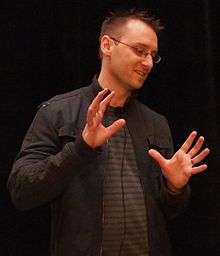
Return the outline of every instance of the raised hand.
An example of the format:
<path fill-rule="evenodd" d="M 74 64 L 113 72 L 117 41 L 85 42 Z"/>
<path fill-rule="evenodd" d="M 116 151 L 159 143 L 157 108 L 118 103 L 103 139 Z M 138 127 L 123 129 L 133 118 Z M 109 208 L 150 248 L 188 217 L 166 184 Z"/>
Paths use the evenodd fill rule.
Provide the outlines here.
<path fill-rule="evenodd" d="M 125 121 L 124 119 L 120 119 L 116 120 L 113 124 L 107 127 L 104 127 L 102 123 L 103 117 L 106 110 L 111 100 L 114 96 L 114 91 L 107 95 L 109 91 L 108 89 L 105 89 L 98 93 L 98 94 L 94 99 L 88 109 L 87 116 L 87 122 L 82 134 L 82 136 L 85 141 L 90 147 L 94 148 L 98 147 L 102 145 L 115 133 L 125 125 Z"/>
<path fill-rule="evenodd" d="M 149 155 L 157 161 L 161 168 L 163 174 L 167 181 L 167 184 L 170 189 L 174 191 L 177 191 L 183 188 L 187 183 L 192 175 L 205 171 L 207 168 L 206 164 L 199 164 L 210 152 L 208 148 L 206 148 L 201 151 L 202 146 L 204 142 L 204 137 L 200 136 L 196 142 L 193 147 L 192 145 L 197 135 L 197 131 L 193 131 L 188 137 L 179 150 L 175 153 L 171 159 L 166 159 L 157 151 L 153 149 L 148 150 Z"/>

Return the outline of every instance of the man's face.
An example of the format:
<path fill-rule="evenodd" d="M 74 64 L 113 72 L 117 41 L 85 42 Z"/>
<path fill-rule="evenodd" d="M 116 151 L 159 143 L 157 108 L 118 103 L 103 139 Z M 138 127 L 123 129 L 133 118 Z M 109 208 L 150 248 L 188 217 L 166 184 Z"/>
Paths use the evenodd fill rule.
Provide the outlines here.
<path fill-rule="evenodd" d="M 122 28 L 122 36 L 118 40 L 121 42 L 114 41 L 114 45 L 111 52 L 109 64 L 109 70 L 116 80 L 119 81 L 122 86 L 129 90 L 139 89 L 143 84 L 145 80 L 150 72 L 153 66 L 153 61 L 151 56 L 149 53 L 145 58 L 137 55 L 133 47 L 137 48 L 141 51 L 143 50 L 152 54 L 155 54 L 157 51 L 157 36 L 153 29 L 149 26 L 143 22 L 138 20 L 131 20 Z M 124 45 L 124 43 L 128 45 Z"/>

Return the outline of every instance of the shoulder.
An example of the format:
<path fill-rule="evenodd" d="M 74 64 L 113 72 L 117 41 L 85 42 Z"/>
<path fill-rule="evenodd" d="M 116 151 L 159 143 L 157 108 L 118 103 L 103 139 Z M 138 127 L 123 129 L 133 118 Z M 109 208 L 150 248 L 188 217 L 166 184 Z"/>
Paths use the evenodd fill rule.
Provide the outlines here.
<path fill-rule="evenodd" d="M 47 122 L 51 122 L 51 125 L 57 129 L 58 129 L 63 126 L 74 124 L 80 120 L 84 118 L 84 113 L 89 100 L 87 91 L 90 91 L 90 86 L 86 86 L 63 94 L 57 95 L 46 101 L 42 103 L 38 106 L 37 115 L 39 118 L 43 118 Z"/>
<path fill-rule="evenodd" d="M 91 83 L 90 85 L 84 86 L 81 87 L 75 90 L 62 94 L 56 95 L 46 101 L 45 101 L 38 105 L 37 109 L 46 108 L 49 106 L 53 109 L 53 108 L 57 109 L 58 108 L 65 108 L 69 105 L 70 106 L 77 106 L 82 100 L 86 100 L 86 101 L 90 100 L 90 94 L 92 90 L 92 88 Z"/>
<path fill-rule="evenodd" d="M 46 101 L 42 102 L 38 107 L 39 109 L 41 108 L 45 108 L 50 105 L 51 106 L 55 106 L 59 105 L 60 106 L 65 105 L 69 103 L 71 103 L 80 98 L 82 93 L 82 88 L 80 88 L 69 92 L 63 93 L 65 94 L 55 95 L 55 96 L 51 98 Z"/>

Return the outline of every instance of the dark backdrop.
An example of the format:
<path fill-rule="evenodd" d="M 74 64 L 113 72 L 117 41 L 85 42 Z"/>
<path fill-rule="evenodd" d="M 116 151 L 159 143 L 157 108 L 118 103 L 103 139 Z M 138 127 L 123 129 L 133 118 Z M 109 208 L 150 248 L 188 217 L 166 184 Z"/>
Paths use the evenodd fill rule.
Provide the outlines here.
<path fill-rule="evenodd" d="M 6 183 L 13 159 L 18 151 L 24 135 L 36 111 L 36 106 L 43 101 L 53 96 L 89 84 L 94 74 L 99 72 L 99 61 L 97 57 L 99 28 L 104 17 L 109 10 L 134 7 L 150 9 L 156 16 L 160 17 L 166 28 L 160 37 L 160 53 L 163 58 L 162 62 L 155 68 L 140 93 L 140 100 L 168 118 L 172 132 L 176 148 L 178 148 L 190 131 L 195 129 L 205 136 L 207 144 L 211 150 L 211 154 L 207 161 L 209 168 L 207 172 L 191 178 L 192 196 L 188 211 L 172 224 L 171 231 L 171 236 L 176 255 L 220 255 L 220 194 L 219 145 L 220 141 L 219 102 L 220 96 L 217 53 L 219 44 L 218 31 L 218 1 L 199 0 L 183 1 L 89 1 L 54 1 L 52 6 L 48 1 L 25 0 L 14 3 L 7 2 L 0 11 L 1 47 L 0 65 L 1 89 L 1 127 L 0 132 L 1 140 L 0 153 L 1 157 L 0 166 L 0 254 L 4 256 L 13 255 L 48 255 L 50 221 L 49 206 L 44 206 L 25 212 L 20 212 L 14 209 L 6 188 Z"/>

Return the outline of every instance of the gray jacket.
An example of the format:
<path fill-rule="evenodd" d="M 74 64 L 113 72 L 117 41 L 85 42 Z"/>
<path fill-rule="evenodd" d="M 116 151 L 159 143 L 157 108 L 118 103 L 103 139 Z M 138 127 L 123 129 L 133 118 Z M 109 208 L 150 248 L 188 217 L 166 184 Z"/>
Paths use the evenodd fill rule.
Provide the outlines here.
<path fill-rule="evenodd" d="M 29 209 L 43 204 L 50 203 L 51 207 L 52 228 L 51 233 L 51 256 L 100 256 L 102 236 L 102 188 L 103 177 L 99 162 L 109 154 L 104 146 L 95 150 L 90 148 L 83 140 L 81 136 L 86 120 L 86 115 L 88 107 L 100 88 L 95 79 L 91 85 L 53 98 L 41 106 L 34 119 L 24 139 L 21 150 L 15 160 L 8 182 L 8 187 L 15 206 L 20 209 Z M 188 186 L 179 195 L 171 193 L 167 189 L 159 167 L 147 154 L 148 148 L 157 148 L 164 156 L 169 158 L 173 153 L 172 141 L 169 128 L 166 119 L 139 102 L 133 97 L 124 108 L 123 118 L 125 118 L 132 140 L 134 147 L 141 180 L 144 189 L 147 212 L 148 237 L 151 256 L 166 256 L 171 255 L 170 244 L 167 229 L 167 220 L 174 218 L 186 205 L 190 194 Z"/>

